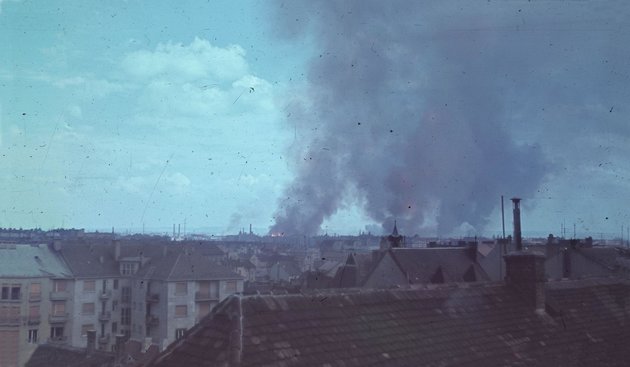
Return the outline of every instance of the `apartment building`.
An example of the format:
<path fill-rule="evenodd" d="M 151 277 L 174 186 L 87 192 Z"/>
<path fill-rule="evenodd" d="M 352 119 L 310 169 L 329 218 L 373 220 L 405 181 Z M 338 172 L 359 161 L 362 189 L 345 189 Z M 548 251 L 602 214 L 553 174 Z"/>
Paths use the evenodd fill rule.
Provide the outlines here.
<path fill-rule="evenodd" d="M 163 348 L 184 335 L 185 331 L 189 329 L 210 312 L 214 306 L 231 294 L 243 291 L 244 278 L 217 262 L 215 256 L 204 251 L 203 247 L 194 246 L 164 248 L 161 256 L 152 257 L 137 274 L 132 294 L 132 339 L 147 343 L 151 343 Z"/>
<path fill-rule="evenodd" d="M 12 367 L 24 365 L 38 344 L 66 342 L 66 328 L 69 320 L 68 313 L 70 309 L 68 302 L 72 282 L 70 270 L 56 252 L 46 244 L 0 244 L 0 367 Z"/>
<path fill-rule="evenodd" d="M 130 298 L 130 275 L 122 265 L 126 264 L 121 255 L 121 243 L 117 241 L 107 241 L 103 243 L 94 242 L 86 243 L 81 242 L 63 243 L 57 249 L 72 272 L 73 280 L 69 286 L 69 292 L 72 296 L 72 301 L 68 313 L 71 319 L 68 323 L 68 344 L 75 347 L 85 348 L 87 344 L 87 330 L 95 330 L 97 334 L 96 347 L 101 350 L 111 350 L 115 344 L 115 335 L 120 334 L 129 335 L 129 315 L 124 310 L 128 309 Z"/>

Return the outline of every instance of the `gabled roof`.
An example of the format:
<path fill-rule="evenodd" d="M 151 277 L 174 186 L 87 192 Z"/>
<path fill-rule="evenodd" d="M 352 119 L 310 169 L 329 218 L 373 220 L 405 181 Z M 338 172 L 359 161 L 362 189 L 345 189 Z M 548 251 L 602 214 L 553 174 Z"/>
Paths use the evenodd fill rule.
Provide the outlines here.
<path fill-rule="evenodd" d="M 337 292 L 322 292 L 308 295 L 230 296 L 182 338 L 171 346 L 149 365 L 162 367 L 201 366 L 452 366 L 626 366 L 630 356 L 630 349 L 626 346 L 630 331 L 630 284 L 618 280 L 596 281 L 569 281 L 547 285 L 546 296 L 549 300 L 547 313 L 537 315 L 518 291 L 501 283 L 454 284 L 406 290 L 380 290 Z"/>
<path fill-rule="evenodd" d="M 242 279 L 242 277 L 234 272 L 229 268 L 220 264 L 210 256 L 205 255 L 203 251 L 198 249 L 192 249 L 177 245 L 173 245 L 162 249 L 158 255 L 150 257 L 138 272 L 137 276 L 151 279 L 172 281 L 183 280 L 205 280 L 228 279 Z"/>
<path fill-rule="evenodd" d="M 56 251 L 45 244 L 34 245 L 26 244 L 0 244 L 0 276 L 5 278 L 14 277 L 18 278 L 23 277 L 71 277 L 71 272 L 67 265 Z"/>
<path fill-rule="evenodd" d="M 385 254 L 391 256 L 398 267 L 408 280 L 409 284 L 444 283 L 470 281 L 486 281 L 490 280 L 486 273 L 481 267 L 471 256 L 471 250 L 468 248 L 393 248 L 388 250 Z M 378 265 L 377 263 L 372 269 L 374 271 Z"/>

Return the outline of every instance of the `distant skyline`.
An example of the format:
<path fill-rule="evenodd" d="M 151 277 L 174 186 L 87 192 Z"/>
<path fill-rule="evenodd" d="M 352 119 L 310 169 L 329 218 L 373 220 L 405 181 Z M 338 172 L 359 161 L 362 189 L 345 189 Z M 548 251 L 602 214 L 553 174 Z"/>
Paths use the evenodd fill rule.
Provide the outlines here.
<path fill-rule="evenodd" d="M 375 166 L 375 162 L 419 162 L 412 196 L 390 198 L 377 210 L 379 186 L 362 187 L 353 181 L 340 188 L 334 205 L 322 212 L 321 233 L 353 234 L 369 230 L 375 233 L 397 218 L 406 234 L 436 235 L 440 208 L 472 205 L 461 213 L 483 213 L 484 218 L 447 218 L 454 224 L 444 227 L 455 236 L 500 234 L 500 193 L 506 196 L 506 233 L 511 233 L 511 196 L 522 196 L 523 233 L 559 233 L 563 221 L 570 236 L 575 222 L 578 236 L 617 237 L 630 225 L 630 87 L 630 23 L 630 5 L 623 1 L 597 2 L 518 1 L 504 2 L 390 2 L 386 16 L 407 13 L 413 16 L 400 21 L 410 35 L 427 38 L 402 40 L 388 55 L 413 58 L 415 64 L 393 62 L 386 88 L 354 104 L 353 93 L 343 91 L 337 110 L 323 111 L 319 93 L 334 84 L 319 74 L 336 65 L 374 65 L 360 53 L 398 39 L 397 24 L 378 23 L 381 40 L 362 19 L 381 19 L 378 2 L 347 2 L 342 5 L 248 1 L 171 2 L 123 1 L 56 1 L 0 0 L 0 227 L 112 229 L 141 231 L 142 227 L 168 233 L 174 223 L 187 223 L 187 228 L 214 228 L 218 234 L 232 234 L 252 224 L 259 234 L 276 223 L 277 215 L 292 205 L 311 214 L 311 204 L 286 193 L 308 181 L 311 154 L 333 149 L 337 157 L 366 157 L 365 166 L 391 187 L 404 187 L 392 180 L 406 177 L 390 167 Z M 473 95 L 495 87 L 494 93 L 505 98 L 489 128 L 502 129 L 485 144 L 465 134 L 460 126 L 483 129 L 476 121 L 444 128 L 450 120 L 418 130 L 408 121 L 390 121 L 369 125 L 371 116 L 365 105 L 377 99 L 387 108 L 403 110 L 422 123 L 422 118 L 466 115 L 470 102 L 452 101 L 453 110 L 424 107 L 444 97 Z M 531 163 L 532 183 L 515 192 L 522 179 L 508 171 L 510 156 Z M 356 151 L 345 151 L 344 140 L 334 147 L 313 144 L 329 135 L 366 138 Z M 511 140 L 514 150 L 495 167 L 484 162 L 504 152 L 494 149 L 476 152 L 495 140 Z M 353 54 L 341 54 L 329 38 L 347 24 L 351 38 Z M 333 120 L 352 107 L 360 110 L 344 126 Z M 448 134 L 453 140 L 430 145 L 426 134 Z M 477 90 L 447 85 L 458 80 L 480 82 Z M 411 214 L 396 207 L 408 203 L 424 215 Z M 506 75 L 484 85 L 486 73 Z M 491 182 L 504 180 L 515 185 L 488 188 Z M 372 135 L 356 130 L 359 116 Z M 457 192 L 434 188 L 445 183 L 459 188 Z M 322 161 L 322 176 L 330 175 L 328 161 Z M 405 50 L 404 45 L 418 43 L 418 50 Z M 485 164 L 479 171 L 466 159 Z M 441 80 L 447 80 L 444 90 L 434 90 Z M 416 156 L 415 145 L 422 147 L 423 156 Z M 462 181 L 451 173 L 462 172 Z"/>

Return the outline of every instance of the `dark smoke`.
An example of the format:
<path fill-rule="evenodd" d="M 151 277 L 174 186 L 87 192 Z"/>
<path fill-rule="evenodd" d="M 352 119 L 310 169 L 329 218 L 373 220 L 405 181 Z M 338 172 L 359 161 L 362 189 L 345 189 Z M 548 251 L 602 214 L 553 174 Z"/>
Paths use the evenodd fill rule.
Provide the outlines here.
<path fill-rule="evenodd" d="M 448 234 L 464 223 L 483 229 L 501 194 L 532 197 L 552 168 L 541 147 L 528 138 L 529 128 L 542 129 L 536 115 L 550 100 L 563 105 L 582 104 L 596 93 L 588 82 L 578 81 L 593 62 L 592 52 L 599 53 L 603 41 L 573 34 L 572 28 L 585 26 L 579 21 L 590 12 L 577 2 L 546 2 L 533 4 L 525 1 L 455 2 L 358 0 L 354 1 L 324 1 L 284 2 L 277 7 L 282 36 L 294 39 L 313 39 L 317 51 L 309 65 L 306 100 L 289 102 L 289 125 L 301 133 L 293 147 L 296 175 L 279 204 L 275 224 L 269 232 L 313 234 L 318 232 L 323 221 L 335 213 L 342 203 L 350 199 L 360 204 L 368 215 L 389 230 L 395 218 L 405 234 L 417 233 L 436 215 L 438 234 Z"/>

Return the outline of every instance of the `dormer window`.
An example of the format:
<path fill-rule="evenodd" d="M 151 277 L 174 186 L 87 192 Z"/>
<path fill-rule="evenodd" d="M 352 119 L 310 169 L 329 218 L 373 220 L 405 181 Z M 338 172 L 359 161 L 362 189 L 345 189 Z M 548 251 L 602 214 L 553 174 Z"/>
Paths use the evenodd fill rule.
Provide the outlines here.
<path fill-rule="evenodd" d="M 131 275 L 136 273 L 137 268 L 135 263 L 128 262 L 124 262 L 122 263 L 121 264 L 121 274 L 124 275 Z"/>

